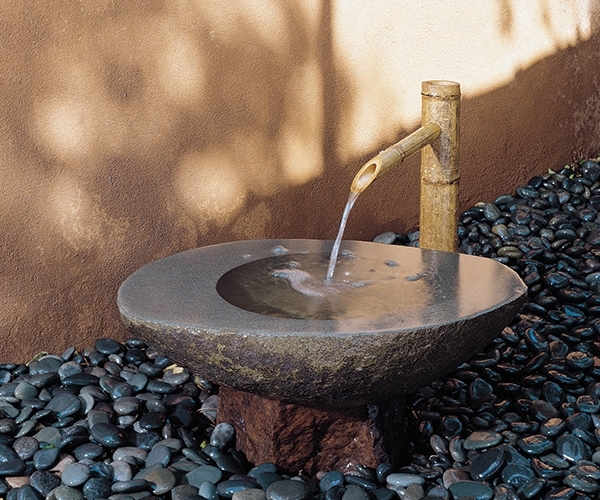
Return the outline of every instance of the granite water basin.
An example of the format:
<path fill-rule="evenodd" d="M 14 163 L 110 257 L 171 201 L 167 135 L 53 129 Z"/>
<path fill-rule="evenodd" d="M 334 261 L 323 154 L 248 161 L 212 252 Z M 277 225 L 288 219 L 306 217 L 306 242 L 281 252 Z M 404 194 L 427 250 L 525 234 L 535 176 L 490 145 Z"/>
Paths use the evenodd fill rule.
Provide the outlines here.
<path fill-rule="evenodd" d="M 341 407 L 382 401 L 409 394 L 440 377 L 469 358 L 495 337 L 515 316 L 526 299 L 526 286 L 513 270 L 493 260 L 461 254 L 357 241 L 344 241 L 342 264 L 333 281 L 349 283 L 348 290 L 327 292 L 329 288 L 314 288 L 320 281 L 317 269 L 307 269 L 317 279 L 293 282 L 285 270 L 304 271 L 315 263 L 301 261 L 307 256 L 326 261 L 333 242 L 321 240 L 249 240 L 197 248 L 150 263 L 133 273 L 119 288 L 117 303 L 123 321 L 130 331 L 171 358 L 212 382 L 277 400 L 306 405 Z M 295 295 L 300 294 L 308 306 L 296 307 Z M 261 282 L 271 291 L 263 294 Z"/>

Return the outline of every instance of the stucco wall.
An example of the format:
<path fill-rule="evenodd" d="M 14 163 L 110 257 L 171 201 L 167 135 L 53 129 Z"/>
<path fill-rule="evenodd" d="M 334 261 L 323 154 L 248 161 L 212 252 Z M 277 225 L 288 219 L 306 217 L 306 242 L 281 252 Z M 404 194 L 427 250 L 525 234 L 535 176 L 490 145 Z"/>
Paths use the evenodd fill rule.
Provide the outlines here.
<path fill-rule="evenodd" d="M 234 240 L 264 238 L 333 238 L 353 174 L 374 153 L 412 131 L 419 125 L 421 80 L 452 79 L 462 84 L 461 207 L 492 198 L 534 175 L 597 152 L 600 124 L 598 0 L 442 0 L 432 3 L 403 0 L 315 0 L 15 1 L 0 4 L 0 231 L 0 361 L 26 361 L 42 349 L 58 353 L 71 344 L 86 348 L 99 336 L 127 337 L 118 317 L 115 300 L 119 284 L 142 264 L 188 248 Z M 347 238 L 368 239 L 385 230 L 407 231 L 418 224 L 418 158 L 413 158 L 372 186 L 358 200 L 347 229 Z"/>

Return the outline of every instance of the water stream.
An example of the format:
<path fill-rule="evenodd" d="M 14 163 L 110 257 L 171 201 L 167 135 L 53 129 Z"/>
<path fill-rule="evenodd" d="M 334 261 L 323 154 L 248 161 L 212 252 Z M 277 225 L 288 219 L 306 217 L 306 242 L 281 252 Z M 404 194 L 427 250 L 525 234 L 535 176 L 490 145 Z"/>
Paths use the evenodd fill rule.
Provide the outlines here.
<path fill-rule="evenodd" d="M 360 193 L 351 191 L 342 215 L 339 230 L 332 249 L 329 261 L 329 264 L 326 276 L 327 281 L 332 281 L 340 248 L 343 235 L 350 212 L 354 204 Z"/>

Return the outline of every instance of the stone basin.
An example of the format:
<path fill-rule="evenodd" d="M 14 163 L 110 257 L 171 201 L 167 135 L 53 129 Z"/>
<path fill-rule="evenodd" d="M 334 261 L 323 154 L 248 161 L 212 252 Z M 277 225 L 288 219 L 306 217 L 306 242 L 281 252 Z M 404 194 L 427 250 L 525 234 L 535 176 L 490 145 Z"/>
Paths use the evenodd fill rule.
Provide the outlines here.
<path fill-rule="evenodd" d="M 121 317 L 128 330 L 168 356 L 173 361 L 189 368 L 203 378 L 234 389 L 285 402 L 311 406 L 344 407 L 375 403 L 409 394 L 449 372 L 484 347 L 508 325 L 525 301 L 527 288 L 515 272 L 494 260 L 461 254 L 358 241 L 343 241 L 341 259 L 333 281 L 349 283 L 348 290 L 302 290 L 308 282 L 292 283 L 286 273 L 302 269 L 304 257 L 326 262 L 333 242 L 320 240 L 250 240 L 215 245 L 182 252 L 149 264 L 132 274 L 120 287 L 117 302 Z M 308 295 L 307 306 L 298 310 L 293 294 Z M 269 293 L 261 292 L 271 286 L 273 280 L 278 284 Z"/>

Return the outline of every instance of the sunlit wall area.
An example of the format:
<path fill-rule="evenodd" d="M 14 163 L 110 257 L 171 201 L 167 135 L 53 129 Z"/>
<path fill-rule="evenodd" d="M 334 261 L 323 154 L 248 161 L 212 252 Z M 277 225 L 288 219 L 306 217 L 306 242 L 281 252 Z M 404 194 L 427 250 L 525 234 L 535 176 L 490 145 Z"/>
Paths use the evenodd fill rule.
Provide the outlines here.
<path fill-rule="evenodd" d="M 427 4 L 410 0 L 205 0 L 8 2 L 0 4 L 0 176 L 0 305 L 0 361 L 26 360 L 41 350 L 60 352 L 71 344 L 86 348 L 99 336 L 126 337 L 116 309 L 116 292 L 122 280 L 145 263 L 189 248 L 235 240 L 266 238 L 333 238 L 353 175 L 373 154 L 419 126 L 421 80 L 450 79 L 461 83 L 461 208 L 512 189 L 533 175 L 599 151 L 600 122 L 598 0 L 441 0 Z M 348 225 L 348 238 L 368 239 L 385 230 L 407 231 L 418 226 L 418 158 L 412 158 L 361 194 Z"/>
<path fill-rule="evenodd" d="M 345 155 L 352 157 L 372 148 L 374 138 L 381 140 L 394 139 L 394 130 L 414 127 L 420 120 L 420 101 L 415 95 L 424 79 L 445 79 L 460 82 L 464 99 L 479 96 L 510 83 L 517 74 L 545 58 L 589 40 L 592 35 L 593 0 L 538 0 L 526 1 L 512 0 L 418 2 L 399 2 L 395 0 L 382 0 L 374 3 L 366 0 L 336 2 L 333 11 L 333 36 L 339 68 L 348 76 L 349 98 L 344 102 L 341 120 L 340 146 Z M 549 90 L 556 84 L 547 81 Z M 495 119 L 492 112 L 488 119 Z"/>

